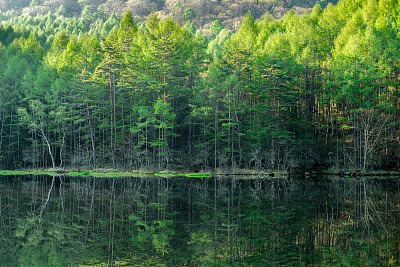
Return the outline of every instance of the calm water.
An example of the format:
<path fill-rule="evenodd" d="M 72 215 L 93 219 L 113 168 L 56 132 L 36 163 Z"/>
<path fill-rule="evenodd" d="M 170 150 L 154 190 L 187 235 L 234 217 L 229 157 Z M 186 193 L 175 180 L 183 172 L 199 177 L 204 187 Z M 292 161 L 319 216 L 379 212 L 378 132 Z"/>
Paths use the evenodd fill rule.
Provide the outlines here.
<path fill-rule="evenodd" d="M 301 179 L 248 179 L 220 177 L 216 178 L 163 178 L 159 177 L 105 178 L 80 178 L 41 176 L 0 176 L 0 266 L 205 266 L 328 266 L 373 266 L 400 266 L 400 180 L 389 178 L 353 180 L 349 178 L 323 178 L 318 181 Z"/>

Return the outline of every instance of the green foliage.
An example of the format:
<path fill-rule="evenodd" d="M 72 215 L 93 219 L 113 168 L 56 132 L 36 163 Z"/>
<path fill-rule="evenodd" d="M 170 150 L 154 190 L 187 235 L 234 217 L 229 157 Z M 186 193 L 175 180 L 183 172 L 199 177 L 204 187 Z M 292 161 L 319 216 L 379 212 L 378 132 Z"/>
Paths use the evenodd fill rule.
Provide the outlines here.
<path fill-rule="evenodd" d="M 39 5 L 40 4 L 39 0 L 32 0 L 29 5 L 30 7 L 34 7 Z"/>
<path fill-rule="evenodd" d="M 183 14 L 183 19 L 187 21 L 190 21 L 194 19 L 195 18 L 195 14 L 192 8 L 189 8 L 185 9 L 185 10 Z"/>
<path fill-rule="evenodd" d="M 370 168 L 394 167 L 400 154 L 397 125 L 399 110 L 398 74 L 400 51 L 398 8 L 395 1 L 358 1 L 341 1 L 336 5 L 321 3 L 302 15 L 289 11 L 279 21 L 267 13 L 259 21 L 248 11 L 236 32 L 224 28 L 232 25 L 213 18 L 210 25 L 211 35 L 206 37 L 194 27 L 199 25 L 203 11 L 188 4 L 182 5 L 175 0 L 174 8 L 187 23 L 182 27 L 171 17 L 158 12 L 151 13 L 144 23 L 136 24 L 136 17 L 128 10 L 121 18 L 118 14 L 106 15 L 110 7 L 108 3 L 96 6 L 83 0 L 81 17 L 65 17 L 69 9 L 35 16 L 25 14 L 0 25 L 0 56 L 3 64 L 0 68 L 0 132 L 1 164 L 10 168 L 34 163 L 46 168 L 50 163 L 48 151 L 54 152 L 54 162 L 75 167 L 88 166 L 98 159 L 104 168 L 144 169 L 153 170 L 169 168 L 202 170 L 212 168 L 287 169 L 317 165 L 335 165 L 339 167 Z M 18 115 L 22 124 L 15 123 Z"/>
<path fill-rule="evenodd" d="M 176 116 L 172 111 L 171 105 L 163 100 L 159 98 L 156 102 L 154 106 L 154 114 L 156 118 L 155 123 L 156 121 L 156 128 L 166 129 L 170 129 L 173 127 Z"/>
<path fill-rule="evenodd" d="M 93 22 L 95 17 L 93 12 L 90 7 L 91 6 L 85 6 L 81 14 L 81 19 L 83 19 L 89 22 Z"/>
<path fill-rule="evenodd" d="M 225 28 L 224 27 L 222 23 L 218 20 L 214 20 L 211 24 L 210 28 L 211 32 L 217 36 L 221 31 L 221 30 Z"/>

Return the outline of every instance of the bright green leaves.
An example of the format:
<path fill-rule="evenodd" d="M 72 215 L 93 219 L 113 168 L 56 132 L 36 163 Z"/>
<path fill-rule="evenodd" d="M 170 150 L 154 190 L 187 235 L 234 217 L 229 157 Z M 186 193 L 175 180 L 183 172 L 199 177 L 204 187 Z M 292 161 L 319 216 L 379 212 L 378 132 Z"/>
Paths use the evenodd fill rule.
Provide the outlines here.
<path fill-rule="evenodd" d="M 257 26 L 251 13 L 247 13 L 237 33 L 231 38 L 230 42 L 237 46 L 239 50 L 247 50 L 251 49 L 255 46 L 258 33 L 258 31 Z"/>
<path fill-rule="evenodd" d="M 37 66 L 39 61 L 42 56 L 43 49 L 39 42 L 38 41 L 35 34 L 33 33 L 32 32 L 22 45 L 21 50 L 22 56 L 27 60 L 30 65 Z"/>
<path fill-rule="evenodd" d="M 155 126 L 156 128 L 165 129 L 163 130 L 171 129 L 173 128 L 175 117 L 176 119 L 176 114 L 173 113 L 171 105 L 163 100 L 159 98 L 154 105 L 154 109 L 155 121 L 156 125 Z"/>
<path fill-rule="evenodd" d="M 80 19 L 57 17 L 51 13 L 38 18 L 23 18 L 26 23 L 32 23 L 33 28 L 19 29 L 0 25 L 1 59 L 4 64 L 0 68 L 0 91 L 1 99 L 0 122 L 4 124 L 4 132 L 16 135 L 11 138 L 1 138 L 2 151 L 18 143 L 20 133 L 26 143 L 31 144 L 30 138 L 36 138 L 36 148 L 45 148 L 37 138 L 15 125 L 16 109 L 30 111 L 30 100 L 37 100 L 44 105 L 51 122 L 48 126 L 53 148 L 58 149 L 55 161 L 59 162 L 65 156 L 65 161 L 74 165 L 83 162 L 94 162 L 97 155 L 105 168 L 112 167 L 162 169 L 172 165 L 176 158 L 177 165 L 199 168 L 247 168 L 285 168 L 298 163 L 297 158 L 305 157 L 308 166 L 324 158 L 334 146 L 336 158 L 348 159 L 348 149 L 360 144 L 362 122 L 370 113 L 376 122 L 377 114 L 391 113 L 390 120 L 398 115 L 398 75 L 400 51 L 398 1 L 390 0 L 341 0 L 337 6 L 329 4 L 323 9 L 318 4 L 311 11 L 300 15 L 291 10 L 278 21 L 266 13 L 261 21 L 256 21 L 250 13 L 246 14 L 239 29 L 233 33 L 223 27 L 231 25 L 214 20 L 204 35 L 193 27 L 193 15 L 187 10 L 187 24 L 183 27 L 169 16 L 163 18 L 153 13 L 137 26 L 130 11 L 126 12 L 121 19 L 117 14 L 106 17 L 101 5 L 96 13 L 86 6 Z M 386 140 L 397 140 L 395 128 L 385 122 Z M 78 34 L 85 28 L 92 28 L 90 35 Z M 14 155 L 9 154 L 7 164 L 12 164 Z M 41 159 L 43 167 L 48 165 L 49 159 Z M 389 150 L 397 146 L 387 144 Z M 318 146 L 325 147 L 320 154 Z M 11 144 L 4 147 L 5 139 Z M 382 140 L 379 147 L 386 146 Z"/>
<path fill-rule="evenodd" d="M 225 42 L 229 40 L 232 34 L 231 31 L 230 31 L 226 29 L 222 29 L 216 37 L 208 43 L 207 52 L 208 53 L 214 57 L 212 58 L 217 58 L 221 56 L 221 48 L 224 46 Z"/>
<path fill-rule="evenodd" d="M 51 48 L 51 52 L 46 55 L 47 64 L 52 67 L 56 69 L 59 63 L 59 58 L 61 55 L 63 51 L 67 46 L 69 42 L 69 38 L 67 34 L 64 32 L 60 32 L 56 37 L 53 42 Z"/>
<path fill-rule="evenodd" d="M 27 109 L 21 108 L 18 109 L 18 113 L 20 117 L 23 124 L 27 125 L 30 130 L 35 131 L 40 130 L 38 129 L 43 128 L 46 122 L 45 117 L 45 109 L 43 103 L 38 100 L 32 100 L 29 105 L 30 109 L 30 113 L 28 113 Z"/>
<path fill-rule="evenodd" d="M 133 21 L 132 13 L 128 10 L 121 21 L 120 24 L 118 31 L 118 37 L 121 43 L 125 45 L 127 47 L 129 47 L 130 43 L 132 42 L 133 38 L 137 31 L 137 28 Z"/>

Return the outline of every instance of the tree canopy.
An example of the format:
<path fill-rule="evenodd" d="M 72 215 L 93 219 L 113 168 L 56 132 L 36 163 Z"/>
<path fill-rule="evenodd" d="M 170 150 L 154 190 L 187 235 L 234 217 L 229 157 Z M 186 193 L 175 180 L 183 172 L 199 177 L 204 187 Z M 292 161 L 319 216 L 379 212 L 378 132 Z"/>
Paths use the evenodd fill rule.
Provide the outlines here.
<path fill-rule="evenodd" d="M 3 168 L 40 167 L 58 166 L 83 168 L 158 169 L 194 170 L 209 169 L 290 169 L 320 166 L 343 168 L 394 168 L 398 166 L 400 152 L 397 122 L 399 114 L 399 20 L 397 2 L 384 0 L 360 1 L 341 1 L 336 5 L 329 4 L 323 9 L 318 3 L 312 10 L 301 15 L 291 11 L 278 20 L 266 13 L 259 21 L 248 11 L 236 32 L 232 32 L 216 19 L 209 28 L 213 34 L 208 37 L 192 23 L 182 26 L 173 17 L 154 12 L 149 15 L 144 23 L 137 23 L 132 12 L 127 11 L 122 18 L 114 14 L 107 18 L 99 9 L 86 8 L 82 18 L 68 18 L 50 13 L 34 17 L 23 16 L 10 23 L 0 25 L 0 57 L 4 64 L 0 68 L 0 163 Z M 201 13 L 192 10 L 196 17 Z"/>

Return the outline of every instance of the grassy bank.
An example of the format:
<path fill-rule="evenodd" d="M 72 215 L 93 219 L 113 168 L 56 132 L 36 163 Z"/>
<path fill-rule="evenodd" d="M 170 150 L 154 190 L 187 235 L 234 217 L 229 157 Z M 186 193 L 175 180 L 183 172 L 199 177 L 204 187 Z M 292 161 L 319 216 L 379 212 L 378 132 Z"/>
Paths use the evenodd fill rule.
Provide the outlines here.
<path fill-rule="evenodd" d="M 194 173 L 178 172 L 169 171 L 155 172 L 142 172 L 138 171 L 128 172 L 120 172 L 111 170 L 89 171 L 75 171 L 55 170 L 49 169 L 51 170 L 0 170 L 0 175 L 64 175 L 68 176 L 99 177 L 125 177 L 148 176 L 175 177 L 178 176 L 193 178 L 207 178 L 213 176 L 229 176 L 233 177 L 237 176 L 244 177 L 255 177 L 274 178 L 278 177 L 281 178 L 289 176 L 286 172 L 258 172 L 252 171 L 230 172 L 213 172 L 215 173 L 207 172 Z"/>
<path fill-rule="evenodd" d="M 144 172 L 127 172 L 109 171 L 105 170 L 101 171 L 72 171 L 50 170 L 0 170 L 0 175 L 55 175 L 78 176 L 83 176 L 90 177 L 88 176 L 94 177 L 92 176 L 99 177 L 120 177 L 153 176 L 162 176 L 171 177 L 176 176 L 197 177 L 209 177 L 212 175 L 209 173 L 184 173 L 166 172 L 162 173 Z"/>
<path fill-rule="evenodd" d="M 266 172 L 260 172 L 248 170 L 233 172 L 201 172 L 197 173 L 168 171 L 154 172 L 138 171 L 124 172 L 107 169 L 103 169 L 94 171 L 84 171 L 53 169 L 49 169 L 45 170 L 0 170 L 0 175 L 61 175 L 70 176 L 93 177 L 131 177 L 144 176 L 178 177 L 177 176 L 192 178 L 207 178 L 212 176 L 245 177 L 276 178 L 285 178 L 289 176 L 311 178 L 311 177 L 316 178 L 321 175 L 326 176 L 354 177 L 359 176 L 367 177 L 376 176 L 400 176 L 400 171 L 384 171 L 380 170 L 370 171 L 348 170 L 337 170 L 317 171 L 313 170 L 309 171 L 303 171 L 289 174 L 285 171 L 278 171 L 274 172 L 270 171 Z"/>

